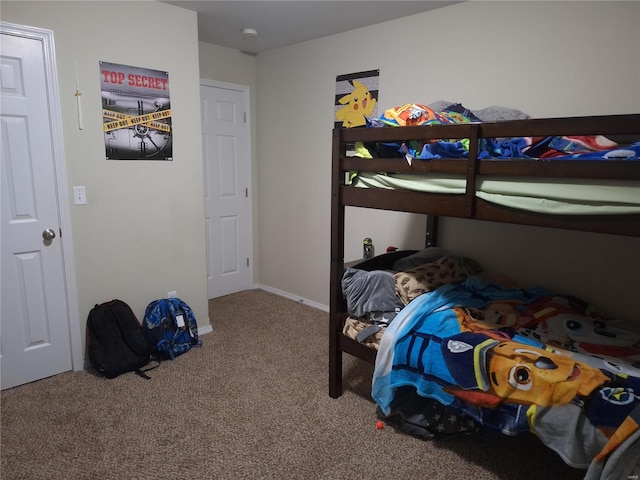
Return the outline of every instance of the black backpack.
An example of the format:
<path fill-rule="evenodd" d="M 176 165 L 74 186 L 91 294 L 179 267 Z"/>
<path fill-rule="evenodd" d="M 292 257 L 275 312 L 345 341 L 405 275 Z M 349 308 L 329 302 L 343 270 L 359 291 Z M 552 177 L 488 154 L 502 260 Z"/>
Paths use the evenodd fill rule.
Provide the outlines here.
<path fill-rule="evenodd" d="M 146 329 L 142 327 L 132 310 L 124 301 L 116 299 L 111 301 L 95 305 L 90 312 L 87 321 L 87 346 L 90 362 L 97 372 L 107 378 L 114 378 L 121 374 L 132 371 L 145 378 L 149 379 L 142 369 L 151 361 L 151 357 L 155 344 L 150 341 Z"/>

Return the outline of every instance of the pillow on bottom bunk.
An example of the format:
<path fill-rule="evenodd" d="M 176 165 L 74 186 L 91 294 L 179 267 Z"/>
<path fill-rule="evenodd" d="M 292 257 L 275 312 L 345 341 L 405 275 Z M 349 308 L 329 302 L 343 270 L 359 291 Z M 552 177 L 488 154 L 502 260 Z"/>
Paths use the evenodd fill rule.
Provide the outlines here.
<path fill-rule="evenodd" d="M 381 270 L 367 271 L 354 268 L 347 268 L 343 275 L 341 283 L 343 294 L 347 302 L 347 312 L 358 317 L 365 317 L 370 320 L 386 323 L 390 322 L 404 305 L 396 295 L 393 273 Z"/>
<path fill-rule="evenodd" d="M 395 281 L 395 290 L 397 295 L 405 306 L 411 301 L 424 293 L 432 291 L 445 284 L 459 282 L 464 280 L 472 273 L 461 258 L 450 256 L 445 256 L 434 262 L 425 264 L 406 271 L 396 273 L 394 277 Z"/>
<path fill-rule="evenodd" d="M 428 247 L 415 253 L 396 260 L 393 265 L 392 270 L 398 272 L 412 269 L 421 265 L 438 261 L 444 256 L 451 255 L 445 250 L 438 247 Z"/>

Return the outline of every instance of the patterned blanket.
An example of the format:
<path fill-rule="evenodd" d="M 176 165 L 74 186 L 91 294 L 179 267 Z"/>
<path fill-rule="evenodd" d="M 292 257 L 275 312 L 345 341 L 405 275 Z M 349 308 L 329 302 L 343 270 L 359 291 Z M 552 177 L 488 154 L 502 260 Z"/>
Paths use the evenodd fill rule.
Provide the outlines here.
<path fill-rule="evenodd" d="M 445 285 L 414 299 L 397 315 L 384 334 L 377 357 L 373 381 L 372 394 L 382 414 L 389 414 L 396 394 L 409 385 L 422 397 L 434 399 L 454 410 L 466 414 L 482 425 L 510 435 L 530 431 L 561 456 L 566 463 L 577 468 L 588 468 L 587 479 L 617 479 L 640 474 L 640 333 L 619 322 L 601 318 L 594 313 L 589 305 L 574 297 L 552 293 L 542 288 L 527 290 L 503 287 L 474 276 L 461 283 Z"/>
<path fill-rule="evenodd" d="M 563 136 L 496 138 L 482 138 L 479 144 L 478 159 L 511 159 L 515 158 L 538 159 L 623 160 L 640 160 L 640 141 L 623 146 L 601 135 Z M 407 104 L 387 109 L 378 119 L 369 119 L 367 123 L 368 127 L 392 127 L 434 125 L 449 125 L 483 121 L 470 110 L 459 104 L 452 104 L 439 111 L 421 104 Z M 440 158 L 467 158 L 469 154 L 469 139 L 452 139 L 426 142 L 410 141 L 401 144 L 389 143 L 378 146 L 368 145 L 366 149 L 361 149 L 361 156 L 393 156 L 425 160 Z"/>

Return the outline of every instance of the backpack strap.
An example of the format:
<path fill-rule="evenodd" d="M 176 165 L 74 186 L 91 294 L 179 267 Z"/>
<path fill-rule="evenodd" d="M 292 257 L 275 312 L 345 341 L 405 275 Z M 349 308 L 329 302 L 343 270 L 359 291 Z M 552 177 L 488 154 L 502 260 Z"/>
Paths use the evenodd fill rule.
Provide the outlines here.
<path fill-rule="evenodd" d="M 172 346 L 173 342 L 173 340 L 163 339 L 158 342 L 157 346 L 157 350 L 166 352 L 169 357 L 172 361 L 175 357 Z"/>
<path fill-rule="evenodd" d="M 165 330 L 167 327 L 165 320 L 171 321 L 171 315 L 168 307 L 169 301 L 165 299 L 161 299 L 156 301 L 156 307 L 158 311 L 158 326 L 161 330 Z M 172 339 L 168 339 L 164 337 L 156 343 L 155 350 L 165 352 L 170 358 L 172 360 L 174 359 L 174 355 L 172 349 Z"/>
<path fill-rule="evenodd" d="M 173 298 L 168 301 L 169 305 L 172 310 L 172 314 L 175 320 L 175 306 L 174 302 L 177 303 L 183 314 L 184 323 L 185 327 L 189 333 L 191 340 L 192 347 L 193 346 L 201 347 L 203 343 L 197 334 L 197 332 L 193 333 L 191 322 L 189 317 L 194 314 L 193 313 L 190 307 L 185 303 L 181 300 L 177 298 Z"/>
<path fill-rule="evenodd" d="M 154 369 L 159 367 L 161 363 L 161 360 L 155 356 L 154 355 L 153 359 L 156 363 L 155 365 L 144 369 L 139 368 L 134 371 L 137 375 L 147 380 L 148 380 L 152 379 L 146 373 L 146 372 Z"/>
<path fill-rule="evenodd" d="M 177 298 L 172 298 L 167 300 L 168 307 L 173 320 L 177 323 L 176 304 L 182 313 L 183 317 L 183 321 L 184 327 L 188 332 L 191 339 L 192 346 L 202 346 L 202 340 L 198 338 L 193 332 L 191 327 L 191 323 L 189 319 L 189 313 L 193 314 L 192 313 L 190 307 L 183 302 Z M 179 327 L 174 335 L 174 339 L 176 338 L 179 332 Z"/>
<path fill-rule="evenodd" d="M 180 332 L 180 325 L 178 325 L 177 316 L 174 305 L 173 300 L 175 299 L 168 299 L 166 303 L 172 320 L 176 323 L 176 329 L 172 338 L 170 342 L 171 347 L 173 347 L 173 345 Z M 170 348 L 169 349 L 169 353 L 172 360 L 173 360 L 174 356 L 173 348 Z M 186 325 L 184 321 L 184 312 L 183 315 L 183 323 Z"/>

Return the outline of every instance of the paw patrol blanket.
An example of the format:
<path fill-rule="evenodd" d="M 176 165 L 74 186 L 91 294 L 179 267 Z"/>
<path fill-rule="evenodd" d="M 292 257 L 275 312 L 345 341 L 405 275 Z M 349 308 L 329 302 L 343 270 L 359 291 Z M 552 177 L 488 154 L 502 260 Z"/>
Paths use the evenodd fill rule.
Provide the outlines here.
<path fill-rule="evenodd" d="M 640 331 L 633 331 L 618 322 L 603 319 L 595 315 L 587 304 L 574 297 L 554 294 L 542 288 L 527 290 L 503 287 L 485 281 L 479 277 L 470 277 L 461 284 L 447 284 L 410 302 L 394 319 L 383 336 L 377 357 L 373 381 L 372 394 L 383 414 L 388 414 L 396 394 L 401 387 L 412 386 L 419 395 L 436 400 L 456 411 L 465 413 L 484 426 L 512 435 L 527 431 L 533 432 L 571 466 L 588 469 L 587 479 L 624 478 L 640 471 Z"/>

